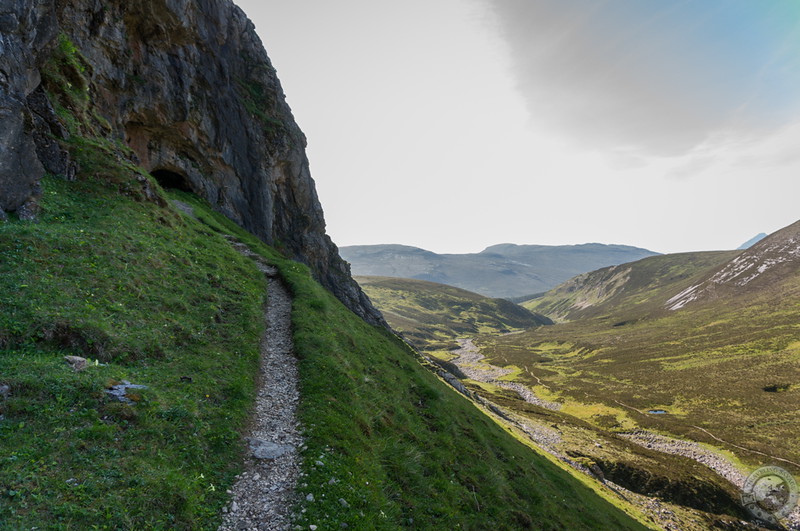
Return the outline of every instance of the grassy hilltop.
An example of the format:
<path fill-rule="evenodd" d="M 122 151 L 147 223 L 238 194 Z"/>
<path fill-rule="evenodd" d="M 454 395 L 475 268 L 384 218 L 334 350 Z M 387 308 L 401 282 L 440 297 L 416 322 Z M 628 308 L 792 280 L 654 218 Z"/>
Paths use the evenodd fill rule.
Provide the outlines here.
<path fill-rule="evenodd" d="M 552 323 L 550 319 L 503 299 L 494 299 L 455 287 L 422 280 L 398 278 L 365 276 L 355 278 L 376 306 L 380 309 L 390 326 L 418 348 L 428 351 L 446 351 L 457 348 L 456 338 L 473 336 L 479 334 L 500 334 L 515 330 L 525 329 Z"/>

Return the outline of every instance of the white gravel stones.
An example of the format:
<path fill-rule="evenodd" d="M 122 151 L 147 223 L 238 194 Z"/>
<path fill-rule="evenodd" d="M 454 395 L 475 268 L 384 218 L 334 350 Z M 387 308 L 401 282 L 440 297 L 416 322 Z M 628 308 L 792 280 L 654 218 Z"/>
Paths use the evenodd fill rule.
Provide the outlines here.
<path fill-rule="evenodd" d="M 474 343 L 472 339 L 457 339 L 462 348 L 453 351 L 458 357 L 450 361 L 472 380 L 493 384 L 499 387 L 515 391 L 524 400 L 529 403 L 552 410 L 560 410 L 560 404 L 539 398 L 526 386 L 519 383 L 499 380 L 504 376 L 514 371 L 492 365 L 486 362 L 478 347 Z"/>
<path fill-rule="evenodd" d="M 291 522 L 291 510 L 295 500 L 295 488 L 300 471 L 298 449 L 303 445 L 296 417 L 296 406 L 299 400 L 298 377 L 291 332 L 291 297 L 287 289 L 277 277 L 277 270 L 262 261 L 241 244 L 232 243 L 243 254 L 255 258 L 259 268 L 268 278 L 268 302 L 266 312 L 267 327 L 261 346 L 261 363 L 259 387 L 248 444 L 250 452 L 245 461 L 245 470 L 238 478 L 231 490 L 231 501 L 228 512 L 223 512 L 223 521 L 219 531 L 248 530 L 268 531 L 289 529 Z"/>
<path fill-rule="evenodd" d="M 671 438 L 643 430 L 620 435 L 641 446 L 661 452 L 690 458 L 706 466 L 730 482 L 739 489 L 743 488 L 747 475 L 742 472 L 729 460 L 721 454 L 708 449 L 695 442 Z M 786 519 L 786 527 L 791 530 L 800 530 L 800 507 L 796 507 Z"/>

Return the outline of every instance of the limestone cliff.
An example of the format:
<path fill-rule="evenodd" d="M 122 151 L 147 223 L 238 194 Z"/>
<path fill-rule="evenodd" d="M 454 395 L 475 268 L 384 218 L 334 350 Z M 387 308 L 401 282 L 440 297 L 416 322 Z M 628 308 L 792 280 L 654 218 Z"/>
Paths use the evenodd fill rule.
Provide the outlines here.
<path fill-rule="evenodd" d="M 63 146 L 70 133 L 52 99 L 53 91 L 66 88 L 88 102 L 89 114 L 107 138 L 129 148 L 121 152 L 167 185 L 191 191 L 205 198 L 219 211 L 290 256 L 309 265 L 320 282 L 362 318 L 376 325 L 384 321 L 350 276 L 349 268 L 328 236 L 305 153 L 305 138 L 295 122 L 269 58 L 246 15 L 228 0 L 5 0 L 0 3 L 0 216 L 16 211 L 21 218 L 35 217 L 40 178 L 47 172 L 72 179 L 77 167 Z M 47 67 L 59 53 L 80 58 L 65 73 L 59 87 L 48 86 Z"/>

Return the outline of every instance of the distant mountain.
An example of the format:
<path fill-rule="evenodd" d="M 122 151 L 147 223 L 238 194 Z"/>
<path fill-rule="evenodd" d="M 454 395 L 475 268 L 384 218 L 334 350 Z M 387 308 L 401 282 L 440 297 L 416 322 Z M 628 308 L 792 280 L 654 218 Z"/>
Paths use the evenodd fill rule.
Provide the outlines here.
<path fill-rule="evenodd" d="M 604 415 L 611 427 L 623 427 L 625 417 L 639 426 L 726 448 L 746 463 L 757 464 L 765 459 L 796 465 L 800 462 L 800 326 L 800 220 L 742 251 L 664 255 L 581 275 L 524 305 L 562 322 L 555 325 L 478 341 L 482 353 L 499 365 L 525 368 L 532 384 L 588 406 L 583 420 L 598 422 L 597 403 L 610 409 Z"/>
<path fill-rule="evenodd" d="M 351 264 L 352 274 L 360 276 L 385 276 L 425 280 L 458 287 L 490 297 L 518 297 L 546 291 L 576 275 L 604 267 L 633 261 L 658 254 L 648 250 L 631 246 L 591 244 L 558 246 L 502 244 L 492 246 L 479 253 L 469 254 L 438 254 L 419 248 L 401 245 L 373 245 L 341 247 L 340 255 Z"/>
<path fill-rule="evenodd" d="M 779 291 L 786 281 L 796 281 L 800 269 L 800 220 L 766 237 L 728 262 L 668 300 L 665 306 L 671 310 L 680 309 L 691 303 L 734 297 L 740 298 L 745 295 L 767 291 Z"/>
<path fill-rule="evenodd" d="M 738 247 L 738 250 L 744 250 L 748 249 L 755 244 L 765 238 L 767 234 L 762 232 L 757 235 L 749 240 Z"/>
<path fill-rule="evenodd" d="M 577 276 L 536 298 L 522 303 L 524 307 L 561 322 L 579 320 L 601 315 L 615 316 L 615 322 L 621 322 L 628 318 L 627 313 L 634 314 L 639 318 L 651 311 L 662 311 L 666 300 L 695 282 L 710 270 L 723 264 L 740 254 L 739 250 L 672 254 L 649 257 L 635 262 L 604 268 Z"/>
<path fill-rule="evenodd" d="M 426 281 L 401 278 L 362 276 L 355 278 L 376 307 L 380 310 L 391 327 L 402 334 L 405 338 L 421 350 L 450 350 L 457 347 L 456 338 L 473 336 L 483 333 L 501 334 L 514 330 L 526 329 L 538 326 L 553 324 L 551 320 L 506 300 L 487 297 L 455 287 Z"/>

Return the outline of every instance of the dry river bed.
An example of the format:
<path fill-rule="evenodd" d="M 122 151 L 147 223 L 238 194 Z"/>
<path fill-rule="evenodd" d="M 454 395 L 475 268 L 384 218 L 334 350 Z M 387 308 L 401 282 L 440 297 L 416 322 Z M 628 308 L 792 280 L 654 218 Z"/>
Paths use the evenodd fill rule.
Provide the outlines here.
<path fill-rule="evenodd" d="M 748 475 L 723 455 L 692 441 L 671 438 L 643 430 L 638 430 L 621 436 L 641 446 L 661 452 L 690 458 L 706 466 L 738 488 L 743 488 Z M 514 391 L 526 402 L 555 411 L 560 409 L 561 404 L 539 398 L 526 386 L 517 382 L 511 382 L 501 379 L 514 371 L 488 363 L 472 339 L 458 339 L 460 347 L 452 352 L 458 357 L 451 360 L 467 377 L 475 381 L 489 384 Z M 538 425 L 504 410 L 505 415 L 534 442 L 550 454 L 585 472 L 589 472 L 558 451 L 557 446 L 561 441 L 560 434 L 548 427 Z M 674 525 L 669 518 L 665 521 L 662 508 L 650 498 L 642 508 L 661 523 L 665 529 L 673 529 Z M 795 531 L 800 531 L 800 507 L 796 507 L 785 520 L 786 528 Z M 608 485 L 615 491 L 625 490 L 615 485 Z"/>

